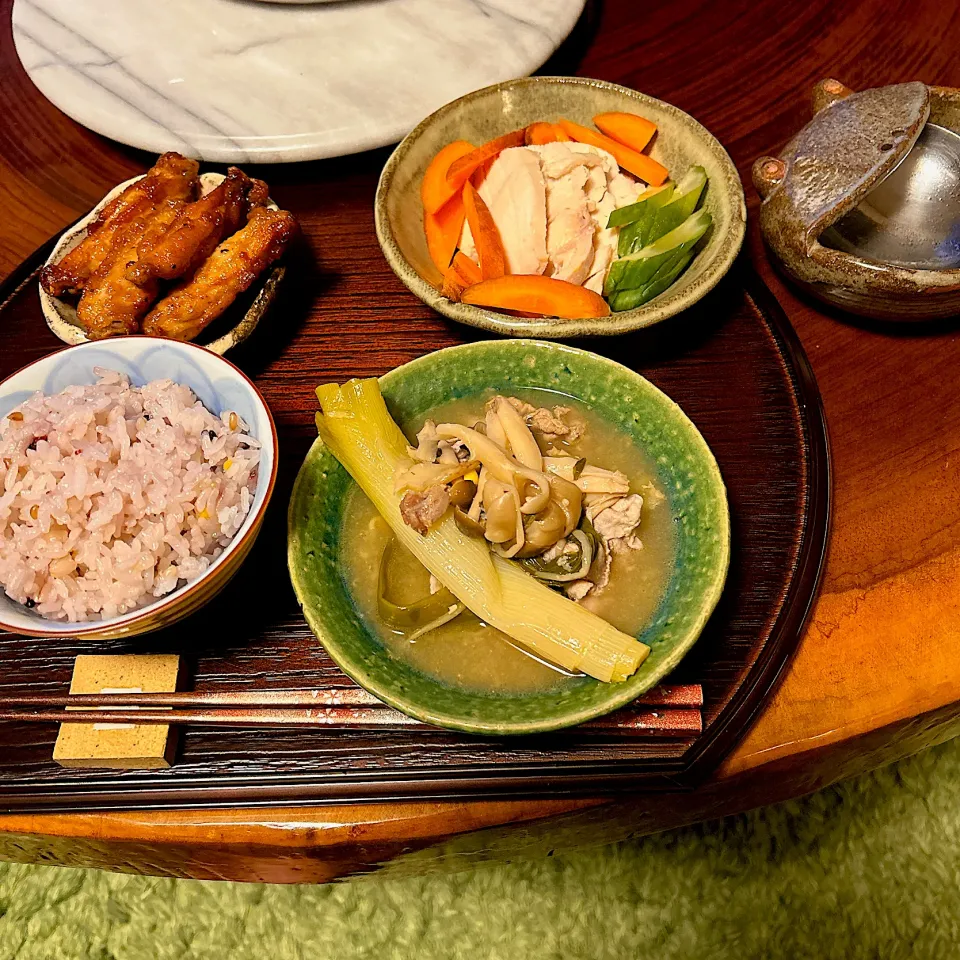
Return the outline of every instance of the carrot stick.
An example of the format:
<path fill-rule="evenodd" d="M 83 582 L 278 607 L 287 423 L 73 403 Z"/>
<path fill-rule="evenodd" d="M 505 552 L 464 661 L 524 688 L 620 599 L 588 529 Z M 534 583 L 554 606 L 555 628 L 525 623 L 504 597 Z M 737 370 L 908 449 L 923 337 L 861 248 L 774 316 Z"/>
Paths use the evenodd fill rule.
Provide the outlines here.
<path fill-rule="evenodd" d="M 475 189 L 479 190 L 493 164 L 496 160 L 496 156 L 485 161 L 481 164 L 477 168 L 469 178 L 469 181 Z"/>
<path fill-rule="evenodd" d="M 567 119 L 561 119 L 559 123 L 563 130 L 574 140 L 592 145 L 607 151 L 615 158 L 619 166 L 651 185 L 659 187 L 668 177 L 668 170 L 648 155 L 638 152 L 604 135 L 591 130 Z"/>
<path fill-rule="evenodd" d="M 656 124 L 639 115 L 620 112 L 611 112 L 597 115 L 593 119 L 595 124 L 603 134 L 638 152 L 642 152 L 650 142 L 657 129 Z"/>
<path fill-rule="evenodd" d="M 452 263 L 444 275 L 440 290 L 441 296 L 453 301 L 459 301 L 466 286 L 465 282 Z"/>
<path fill-rule="evenodd" d="M 506 273 L 504 248 L 496 225 L 486 204 L 470 183 L 466 182 L 463 188 L 463 202 L 466 216 L 477 252 L 481 274 L 484 280 L 501 277 Z"/>
<path fill-rule="evenodd" d="M 459 250 L 455 255 L 453 263 L 462 277 L 468 281 L 466 285 L 468 286 L 476 284 L 482 281 L 482 276 L 479 265 Z"/>
<path fill-rule="evenodd" d="M 536 122 L 525 128 L 525 145 L 538 145 L 560 141 L 569 141 L 570 137 L 556 124 L 547 122 Z"/>
<path fill-rule="evenodd" d="M 462 302 L 505 310 L 536 314 L 540 316 L 559 317 L 573 319 L 607 317 L 610 313 L 610 307 L 601 296 L 583 287 L 564 281 L 537 275 L 512 275 L 483 281 L 465 289 L 461 296 Z"/>
<path fill-rule="evenodd" d="M 448 186 L 458 191 L 478 167 L 486 161 L 495 157 L 501 152 L 509 147 L 522 146 L 524 142 L 524 130 L 520 129 L 493 139 L 453 162 L 447 171 L 446 178 Z"/>
<path fill-rule="evenodd" d="M 421 186 L 421 194 L 424 210 L 428 213 L 435 213 L 459 192 L 459 188 L 448 186 L 446 178 L 450 166 L 460 158 L 470 153 L 476 148 L 467 141 L 457 140 L 443 147 L 434 157 L 425 171 Z"/>
<path fill-rule="evenodd" d="M 453 300 L 459 300 L 464 289 L 481 281 L 480 267 L 464 254 L 458 251 L 455 255 L 451 264 L 445 273 L 440 291 L 442 295 Z"/>
<path fill-rule="evenodd" d="M 452 198 L 435 213 L 424 213 L 424 228 L 429 252 L 432 260 L 441 272 L 446 271 L 454 255 L 462 230 L 465 214 L 462 197 L 458 195 Z"/>

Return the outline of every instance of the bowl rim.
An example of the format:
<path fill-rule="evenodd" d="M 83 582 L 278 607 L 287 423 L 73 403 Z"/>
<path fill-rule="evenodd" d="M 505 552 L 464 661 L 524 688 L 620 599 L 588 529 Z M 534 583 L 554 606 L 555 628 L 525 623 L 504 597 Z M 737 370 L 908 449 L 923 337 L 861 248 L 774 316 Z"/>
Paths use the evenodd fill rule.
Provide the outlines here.
<path fill-rule="evenodd" d="M 707 589 L 703 592 L 685 643 L 680 644 L 663 660 L 655 674 L 638 689 L 632 688 L 629 677 L 625 683 L 605 685 L 610 689 L 610 698 L 600 706 L 585 706 L 561 718 L 498 722 L 457 717 L 425 708 L 388 684 L 383 684 L 362 665 L 344 661 L 339 654 L 335 630 L 317 620 L 302 600 L 307 588 L 298 566 L 297 550 L 300 537 L 294 531 L 294 509 L 307 466 L 326 447 L 318 436 L 307 453 L 295 479 L 288 507 L 287 548 L 288 571 L 303 616 L 314 635 L 340 669 L 356 683 L 390 706 L 427 724 L 476 735 L 508 736 L 544 733 L 572 727 L 622 708 L 663 680 L 689 652 L 698 639 L 719 601 L 728 578 L 731 557 L 732 531 L 729 497 L 716 457 L 697 426 L 673 399 L 649 380 L 623 364 L 585 349 L 551 341 L 511 338 L 498 340 L 482 340 L 451 346 L 427 353 L 389 371 L 378 379 L 388 389 L 390 382 L 430 358 L 463 351 L 512 349 L 517 348 L 555 351 L 561 354 L 586 355 L 639 381 L 663 402 L 665 407 L 677 412 L 700 448 L 711 479 L 722 504 L 721 551 L 716 569 Z M 439 685 L 444 682 L 424 674 Z M 350 604 L 354 599 L 345 587 Z M 369 636 L 369 630 L 364 623 L 363 629 Z"/>
<path fill-rule="evenodd" d="M 225 357 L 197 344 L 160 337 L 146 338 L 135 334 L 61 347 L 21 367 L 0 382 L 0 395 L 14 378 L 64 352 L 94 346 L 102 349 L 118 342 L 131 341 L 146 347 L 154 343 L 200 351 L 227 365 L 242 379 L 265 414 L 269 425 L 273 448 L 268 481 L 259 507 L 252 505 L 241 529 L 213 562 L 199 577 L 164 597 L 114 618 L 83 622 L 58 621 L 40 618 L 39 622 L 51 627 L 35 629 L 24 627 L 6 620 L 0 607 L 0 628 L 18 635 L 40 638 L 62 635 L 81 637 L 101 634 L 107 632 L 116 633 L 148 616 L 152 619 L 196 594 L 197 590 L 208 583 L 211 575 L 222 568 L 240 545 L 257 533 L 275 489 L 279 464 L 278 435 L 272 412 L 253 380 L 238 367 Z"/>
<path fill-rule="evenodd" d="M 283 279 L 286 269 L 282 257 L 259 274 L 252 286 L 256 291 L 254 299 L 244 314 L 232 327 L 210 342 L 201 344 L 194 341 L 186 341 L 221 356 L 229 350 L 243 343 L 253 334 L 273 298 L 277 284 Z M 76 238 L 85 239 L 89 226 L 99 213 L 128 187 L 145 178 L 148 173 L 141 173 L 115 185 L 87 212 L 57 235 L 50 250 L 40 269 L 58 262 L 72 249 L 71 242 Z M 60 310 L 71 305 L 64 299 L 48 293 L 38 278 L 37 285 L 41 308 L 47 326 L 56 337 L 67 345 L 80 345 L 91 342 L 82 328 L 70 322 Z M 209 185 L 210 191 L 220 185 L 227 176 L 219 171 L 208 170 L 198 174 L 198 181 L 202 189 Z M 279 209 L 273 198 L 268 196 L 265 206 L 274 210 Z"/>
<path fill-rule="evenodd" d="M 709 293 L 731 268 L 743 245 L 746 233 L 746 200 L 742 181 L 735 165 L 720 141 L 696 119 L 675 105 L 616 83 L 584 77 L 534 76 L 496 83 L 471 92 L 447 103 L 421 121 L 394 149 L 383 168 L 377 186 L 374 203 L 375 228 L 382 252 L 390 267 L 406 287 L 430 308 L 453 320 L 513 338 L 557 338 L 621 334 L 654 325 L 689 308 Z M 449 300 L 421 276 L 402 252 L 392 229 L 387 211 L 387 201 L 396 171 L 414 144 L 437 119 L 463 108 L 472 99 L 495 92 L 526 88 L 545 83 L 567 87 L 609 90 L 641 104 L 650 103 L 689 124 L 714 155 L 724 172 L 725 189 L 729 188 L 734 209 L 728 225 L 729 242 L 719 247 L 699 280 L 700 286 L 693 292 L 658 304 L 659 296 L 647 304 L 598 319 L 524 318 Z"/>

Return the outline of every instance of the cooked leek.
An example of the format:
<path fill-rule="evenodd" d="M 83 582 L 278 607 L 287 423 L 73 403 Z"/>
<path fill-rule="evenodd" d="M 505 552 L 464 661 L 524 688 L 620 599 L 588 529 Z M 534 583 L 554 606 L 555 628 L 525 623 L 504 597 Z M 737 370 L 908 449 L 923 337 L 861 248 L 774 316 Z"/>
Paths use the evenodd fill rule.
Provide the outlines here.
<path fill-rule="evenodd" d="M 388 596 L 388 570 L 392 559 L 395 540 L 391 538 L 385 546 L 380 562 L 378 592 L 378 612 L 382 620 L 396 632 L 402 634 L 409 640 L 415 640 L 429 631 L 450 621 L 466 609 L 445 587 L 436 592 L 409 603 L 397 603 Z"/>
<path fill-rule="evenodd" d="M 403 522 L 393 480 L 397 467 L 407 462 L 407 440 L 389 414 L 375 379 L 320 386 L 316 392 L 322 408 L 316 419 L 320 437 L 355 480 L 393 530 L 396 537 L 455 596 L 485 622 L 502 631 L 531 652 L 567 670 L 584 672 L 602 681 L 622 681 L 635 672 L 650 651 L 648 647 L 620 631 L 587 610 L 536 581 L 516 563 L 491 554 L 485 542 L 462 533 L 450 512 L 423 537 Z"/>
<path fill-rule="evenodd" d="M 541 556 L 520 561 L 524 568 L 537 579 L 545 582 L 558 583 L 570 582 L 586 577 L 592 564 L 595 552 L 593 543 L 588 535 L 581 530 L 575 530 L 570 537 L 569 544 L 572 548 L 570 552 L 564 550 L 559 556 L 547 561 Z"/>

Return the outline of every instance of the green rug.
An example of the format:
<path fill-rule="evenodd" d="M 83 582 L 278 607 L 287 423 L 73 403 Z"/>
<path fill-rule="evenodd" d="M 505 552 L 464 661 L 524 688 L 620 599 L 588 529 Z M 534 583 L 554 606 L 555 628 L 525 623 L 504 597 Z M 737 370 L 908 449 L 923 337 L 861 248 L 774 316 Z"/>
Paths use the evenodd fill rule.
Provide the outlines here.
<path fill-rule="evenodd" d="M 470 872 L 403 879 L 366 878 L 327 886 L 300 887 L 140 878 L 85 870 L 0 864 L 0 960 L 334 960 L 412 958 L 577 960 L 811 958 L 954 958 L 960 956 L 960 740 L 813 796 L 746 815 L 644 839 L 535 861 L 485 865 Z"/>

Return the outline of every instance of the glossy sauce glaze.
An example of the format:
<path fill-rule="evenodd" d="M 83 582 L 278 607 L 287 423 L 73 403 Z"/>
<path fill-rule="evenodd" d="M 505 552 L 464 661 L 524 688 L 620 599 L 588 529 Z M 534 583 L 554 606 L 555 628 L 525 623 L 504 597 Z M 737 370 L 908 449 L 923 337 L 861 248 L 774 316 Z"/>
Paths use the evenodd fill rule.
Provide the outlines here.
<path fill-rule="evenodd" d="M 341 562 L 344 579 L 360 615 L 392 655 L 403 658 L 423 672 L 453 686 L 479 692 L 519 694 L 558 688 L 570 681 L 565 674 L 518 649 L 503 633 L 486 625 L 469 611 L 412 641 L 393 631 L 378 615 L 378 573 L 383 552 L 392 535 L 390 529 L 358 487 L 353 487 L 344 510 Z M 622 471 L 630 480 L 630 489 L 645 498 L 638 532 L 644 548 L 615 555 L 608 586 L 582 600 L 581 604 L 625 632 L 638 635 L 651 618 L 662 598 L 674 561 L 676 541 L 668 503 L 657 487 L 656 474 L 645 454 L 605 420 L 578 401 L 543 390 L 519 390 L 511 394 L 537 406 L 569 405 L 587 424 L 583 437 L 568 448 L 594 465 Z M 387 572 L 389 595 L 409 602 L 429 593 L 430 575 L 408 551 L 395 547 Z M 438 406 L 426 416 L 439 422 L 473 423 L 480 419 L 490 393 Z M 413 437 L 425 417 L 415 424 L 404 424 L 406 434 Z"/>

